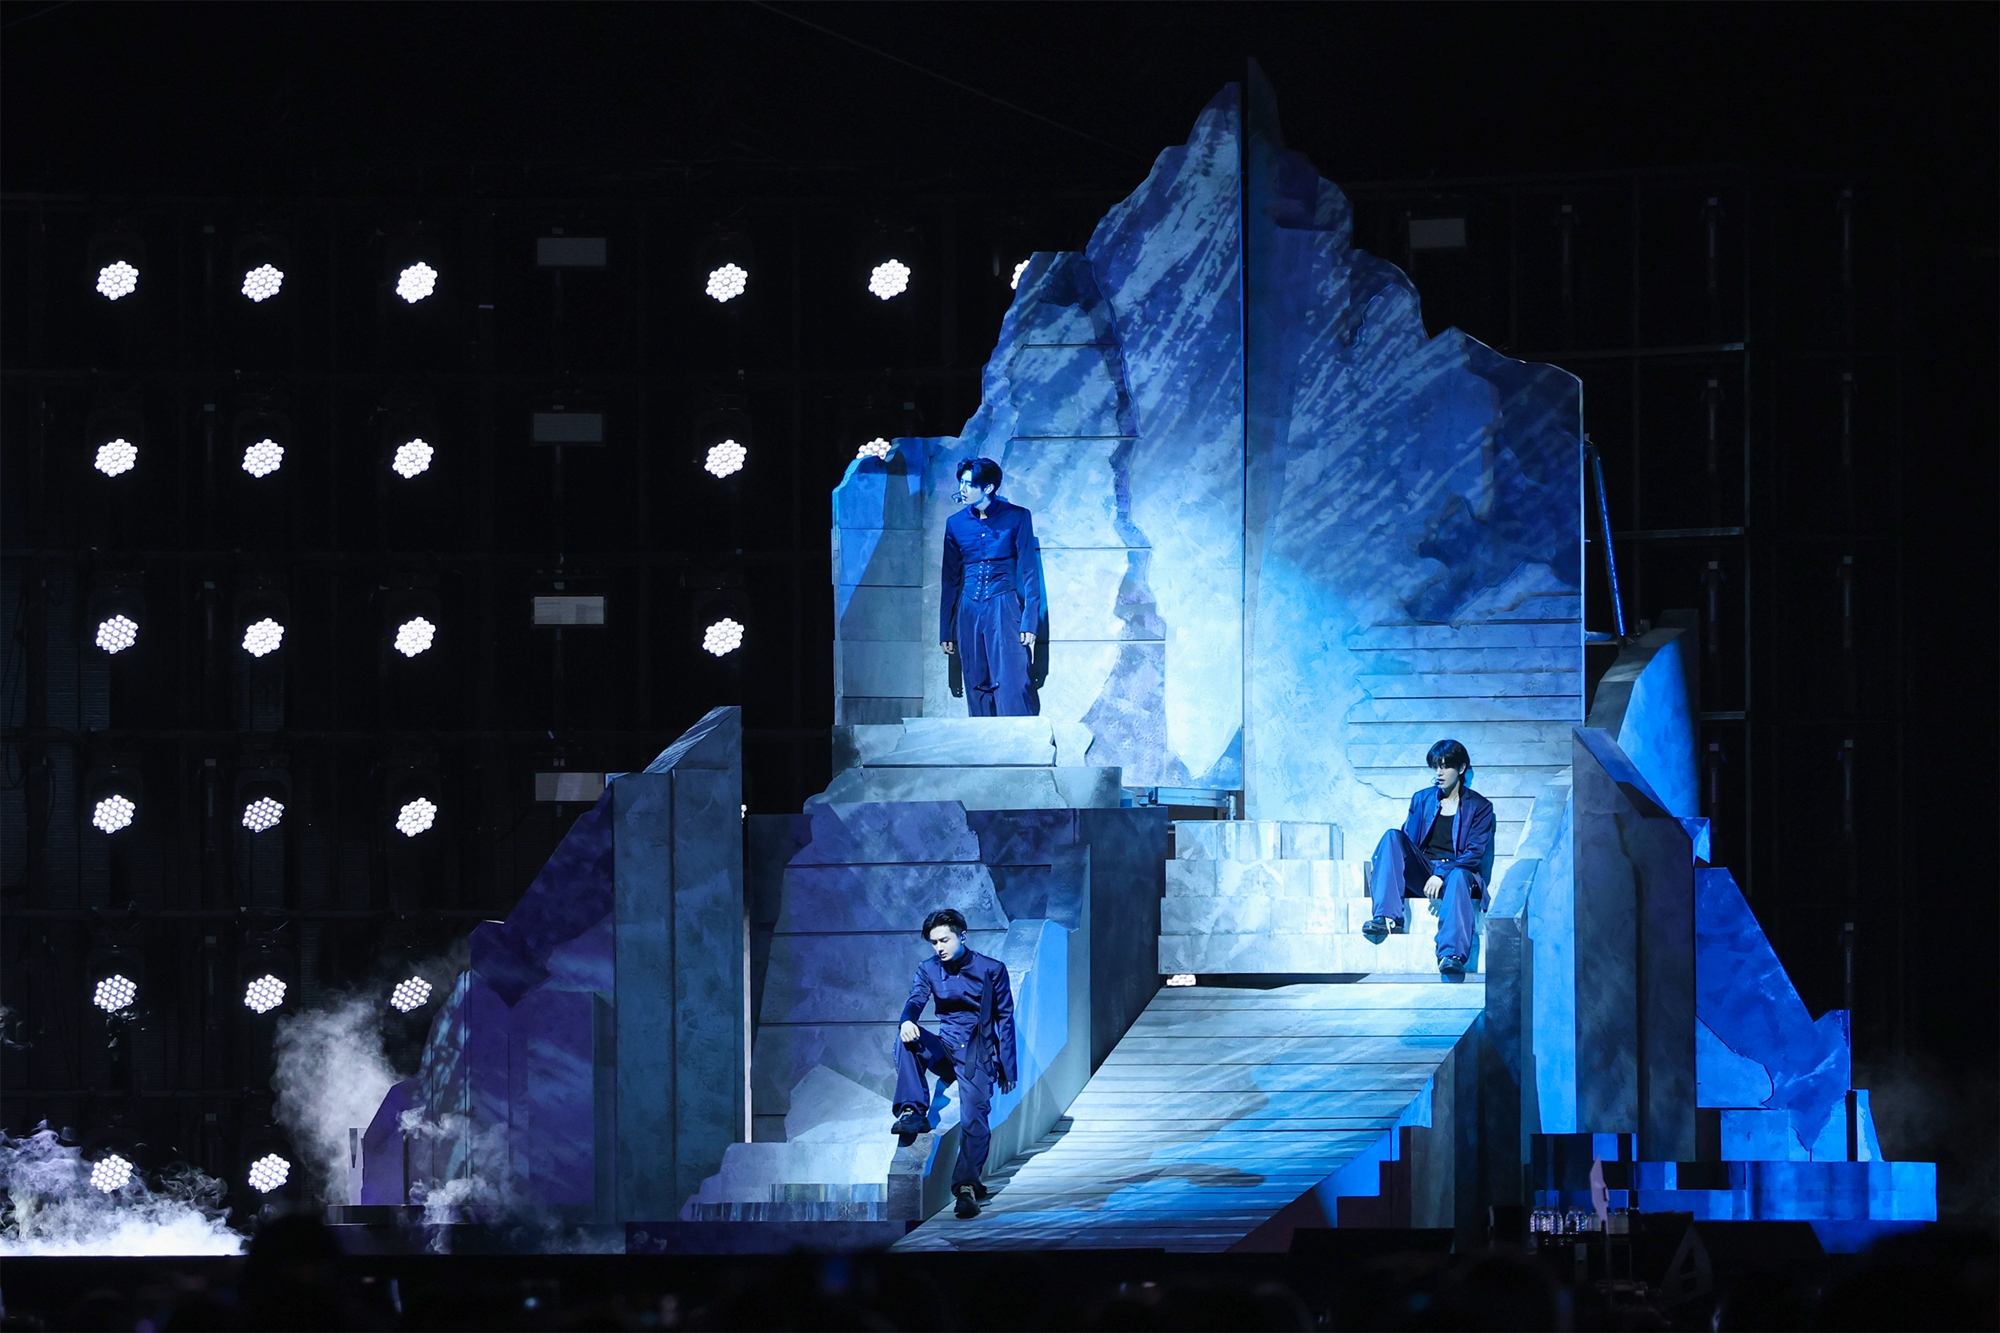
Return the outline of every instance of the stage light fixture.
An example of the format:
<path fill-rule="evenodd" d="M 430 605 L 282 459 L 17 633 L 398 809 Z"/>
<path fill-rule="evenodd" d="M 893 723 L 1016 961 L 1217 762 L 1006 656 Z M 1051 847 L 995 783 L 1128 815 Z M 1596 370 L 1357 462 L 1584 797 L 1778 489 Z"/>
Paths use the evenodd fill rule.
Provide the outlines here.
<path fill-rule="evenodd" d="M 390 999 L 391 1006 L 400 1012 L 407 1014 L 427 1003 L 433 989 L 430 983 L 422 978 L 414 976 L 396 984 Z"/>
<path fill-rule="evenodd" d="M 901 293 L 907 289 L 912 270 L 899 260 L 891 259 L 876 266 L 871 273 L 867 289 L 880 299 L 886 301 Z"/>
<path fill-rule="evenodd" d="M 124 260 L 118 260 L 102 267 L 98 273 L 95 289 L 107 299 L 114 302 L 135 291 L 139 275 L 138 269 Z"/>
<path fill-rule="evenodd" d="M 108 1014 L 118 1012 L 130 1006 L 136 997 L 137 987 L 135 982 L 121 974 L 114 973 L 99 980 L 94 988 L 92 1001 L 94 1005 Z"/>
<path fill-rule="evenodd" d="M 138 454 L 136 447 L 129 441 L 121 438 L 99 445 L 93 466 L 107 477 L 114 477 L 132 469 L 135 465 Z"/>
<path fill-rule="evenodd" d="M 1011 290 L 1018 290 L 1019 283 L 1031 260 L 1025 259 L 1016 264 L 1011 273 L 1009 284 Z"/>
<path fill-rule="evenodd" d="M 744 446 L 732 439 L 727 439 L 709 449 L 704 466 L 705 470 L 718 478 L 729 476 L 741 470 L 747 457 L 747 451 Z"/>
<path fill-rule="evenodd" d="M 708 276 L 705 288 L 706 294 L 719 303 L 725 303 L 746 291 L 748 274 L 746 270 L 731 261 L 713 270 Z"/>
<path fill-rule="evenodd" d="M 407 480 L 413 478 L 429 469 L 435 453 L 434 447 L 420 438 L 407 441 L 397 447 L 391 466 L 392 470 Z"/>
<path fill-rule="evenodd" d="M 394 646 L 397 651 L 407 657 L 413 658 L 431 647 L 435 633 L 435 626 L 421 615 L 402 623 L 397 630 Z"/>
<path fill-rule="evenodd" d="M 438 272 L 427 263 L 420 261 L 401 269 L 396 286 L 396 294 L 407 303 L 414 304 L 432 295 L 435 289 Z"/>
<path fill-rule="evenodd" d="M 888 440 L 878 437 L 861 446 L 857 452 L 856 459 L 868 458 L 886 459 L 893 450 L 893 446 Z"/>
<path fill-rule="evenodd" d="M 90 1175 L 90 1186 L 107 1195 L 123 1188 L 132 1180 L 134 1169 L 131 1162 L 117 1153 L 108 1153 L 93 1163 Z"/>
<path fill-rule="evenodd" d="M 271 439 L 266 438 L 253 444 L 246 448 L 241 465 L 243 470 L 254 478 L 261 478 L 280 469 L 284 455 L 284 448 Z"/>
<path fill-rule="evenodd" d="M 261 303 L 278 294 L 284 281 L 284 272 L 271 263 L 265 263 L 245 272 L 241 289 L 244 296 L 254 303 Z"/>
<path fill-rule="evenodd" d="M 261 658 L 276 650 L 281 646 L 285 631 L 285 627 L 268 616 L 246 627 L 242 643 L 243 648 L 254 657 Z"/>
<path fill-rule="evenodd" d="M 136 806 L 132 801 L 120 794 L 112 794 L 97 801 L 94 807 L 91 823 L 104 833 L 111 834 L 130 826 L 135 818 Z"/>
<path fill-rule="evenodd" d="M 268 795 L 256 799 L 245 806 L 241 819 L 242 826 L 252 832 L 260 832 L 276 826 L 281 822 L 285 807 L 283 803 Z"/>
<path fill-rule="evenodd" d="M 248 983 L 243 1002 L 245 1006 L 261 1016 L 283 1004 L 287 990 L 287 984 L 275 975 L 267 973 Z"/>
<path fill-rule="evenodd" d="M 1174 974 L 1168 978 L 1165 984 L 1169 987 L 1191 987 L 1197 985 L 1197 978 L 1195 974 Z"/>
<path fill-rule="evenodd" d="M 396 829 L 407 837 L 412 837 L 433 827 L 438 810 L 437 806 L 427 798 L 419 797 L 403 804 L 395 822 Z"/>
<path fill-rule="evenodd" d="M 124 614 L 116 614 L 98 623 L 94 640 L 96 646 L 108 654 L 115 654 L 135 645 L 138 625 Z"/>
<path fill-rule="evenodd" d="M 275 1153 L 269 1153 L 253 1162 L 248 1169 L 247 1182 L 254 1189 L 260 1193 L 268 1194 L 282 1187 L 288 1179 L 291 1165 L 287 1159 Z"/>
<path fill-rule="evenodd" d="M 744 626 L 731 617 L 725 617 L 708 626 L 704 633 L 702 646 L 704 650 L 719 658 L 741 647 L 744 635 Z"/>

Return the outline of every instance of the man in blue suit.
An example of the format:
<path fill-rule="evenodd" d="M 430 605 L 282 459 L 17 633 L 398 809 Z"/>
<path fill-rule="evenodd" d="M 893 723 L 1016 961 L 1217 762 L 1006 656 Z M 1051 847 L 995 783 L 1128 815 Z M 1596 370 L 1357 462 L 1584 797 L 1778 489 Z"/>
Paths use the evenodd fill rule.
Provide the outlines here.
<path fill-rule="evenodd" d="M 1371 890 L 1374 914 L 1363 931 L 1374 942 L 1406 930 L 1404 899 L 1421 896 L 1430 900 L 1430 911 L 1441 919 L 1435 943 L 1439 972 L 1448 975 L 1463 974 L 1477 934 L 1473 899 L 1481 897 L 1493 862 L 1495 819 L 1492 802 L 1463 784 L 1470 767 L 1469 753 L 1457 740 L 1445 739 L 1432 746 L 1426 758 L 1435 775 L 1433 784 L 1413 794 L 1405 824 L 1382 835 L 1371 862 Z"/>
<path fill-rule="evenodd" d="M 1037 630 L 1042 620 L 1043 592 L 1038 550 L 1030 511 L 996 496 L 1003 472 L 993 459 L 978 458 L 965 461 L 958 470 L 959 498 L 965 506 L 946 520 L 941 573 L 940 642 L 945 654 L 959 656 L 970 716 L 1035 716 L 1039 710 L 1032 676 Z"/>
<path fill-rule="evenodd" d="M 952 908 L 932 912 L 924 921 L 923 934 L 934 954 L 919 965 L 902 1014 L 896 1050 L 895 1134 L 912 1136 L 930 1131 L 928 1074 L 936 1073 L 941 1086 L 956 1083 L 959 1089 L 961 1142 L 951 1181 L 958 1218 L 975 1218 L 988 1191 L 979 1179 L 990 1148 L 989 1110 L 994 1083 L 1003 1095 L 1011 1091 L 1018 1077 L 1013 999 L 1006 965 L 968 948 L 965 917 Z M 916 1023 L 928 1002 L 935 1002 L 939 1030 L 934 1034 Z"/>

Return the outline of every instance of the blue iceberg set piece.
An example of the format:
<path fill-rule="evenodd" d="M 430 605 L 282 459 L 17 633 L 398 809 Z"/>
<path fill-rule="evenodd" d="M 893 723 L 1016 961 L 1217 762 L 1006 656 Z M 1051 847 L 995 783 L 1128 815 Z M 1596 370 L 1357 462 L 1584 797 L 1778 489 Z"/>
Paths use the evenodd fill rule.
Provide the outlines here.
<path fill-rule="evenodd" d="M 909 439 L 852 463 L 831 496 L 836 773 L 803 814 L 740 819 L 740 718 L 719 708 L 645 771 L 615 779 L 507 919 L 473 932 L 469 967 L 438 1011 L 420 1074 L 393 1089 L 365 1134 L 361 1202 L 460 1201 L 622 1223 L 634 1251 L 885 1245 L 940 1206 L 957 1123 L 947 1094 L 934 1132 L 903 1146 L 887 1133 L 894 1024 L 932 907 L 963 910 L 974 947 L 1009 964 L 1020 1013 L 1022 1085 L 994 1104 L 994 1163 L 1040 1148 L 979 1222 L 935 1221 L 899 1242 L 913 1248 L 1098 1244 L 1281 1247 L 1295 1225 L 1477 1225 L 1483 1202 L 1589 1207 L 1593 1164 L 1614 1205 L 1815 1224 L 1829 1249 L 1935 1217 L 1935 1167 L 1883 1160 L 1866 1091 L 1853 1089 L 1846 1014 L 1809 1015 L 1728 870 L 1715 866 L 1698 804 L 1695 629 L 1687 617 L 1625 643 L 1585 712 L 1581 383 L 1563 369 L 1511 360 L 1456 330 L 1427 334 L 1415 286 L 1397 266 L 1355 248 L 1348 200 L 1283 141 L 1271 92 L 1253 67 L 1245 87 L 1227 86 L 1078 252 L 1038 253 L 1025 268 L 984 373 L 982 404 L 956 437 Z M 1034 511 L 1048 601 L 1049 672 L 1038 718 L 968 720 L 936 641 L 942 538 L 959 461 L 983 454 L 1004 466 L 1003 496 Z M 1342 859 L 1400 822 L 1432 741 L 1463 741 L 1499 833 L 1474 969 L 1451 984 L 1409 972 L 1413 937 L 1362 943 L 1364 863 Z M 1172 865 L 1165 811 L 1128 804 L 1232 799 L 1244 821 L 1179 826 Z M 1160 990 L 1161 974 L 1206 968 L 1201 987 Z M 1278 990 L 1232 985 L 1236 974 L 1289 976 Z M 1154 1103 L 1170 1129 L 1132 1129 Z"/>
<path fill-rule="evenodd" d="M 471 933 L 468 966 L 437 1009 L 417 1076 L 393 1087 L 363 1135 L 362 1204 L 424 1204 L 438 1220 L 487 1221 L 526 1214 L 572 1223 L 612 1223 L 673 1214 L 743 1132 L 746 1115 L 740 709 L 715 708 L 642 773 L 620 774 L 572 828 L 505 922 L 484 922 Z"/>

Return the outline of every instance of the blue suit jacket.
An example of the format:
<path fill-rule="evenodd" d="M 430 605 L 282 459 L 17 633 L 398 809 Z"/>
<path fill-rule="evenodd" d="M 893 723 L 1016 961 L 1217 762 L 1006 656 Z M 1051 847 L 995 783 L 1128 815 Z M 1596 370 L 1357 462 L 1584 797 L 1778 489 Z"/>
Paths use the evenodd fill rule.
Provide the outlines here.
<path fill-rule="evenodd" d="M 1461 783 L 1459 808 L 1453 822 L 1454 854 L 1448 868 L 1464 869 L 1477 877 L 1481 887 L 1490 880 L 1494 855 L 1495 815 L 1491 801 Z M 1440 798 L 1435 786 L 1428 786 L 1412 796 L 1403 832 L 1418 848 L 1422 848 L 1438 815 Z"/>
<path fill-rule="evenodd" d="M 1022 610 L 1016 630 L 1046 635 L 1042 628 L 1044 601 L 1039 553 L 1030 511 L 996 496 L 989 504 L 983 520 L 967 505 L 947 517 L 944 534 L 940 599 L 940 642 L 955 642 L 958 637 L 956 622 L 964 580 L 964 565 L 971 561 L 1001 561 L 1009 564 L 1014 592 L 1021 598 Z"/>
<path fill-rule="evenodd" d="M 963 967 L 983 985 L 976 1032 L 983 1038 L 1002 1082 L 1012 1085 L 1018 1081 L 1013 998 L 1008 971 L 1000 961 L 972 950 L 965 945 Z M 934 955 L 919 964 L 900 1022 L 915 1022 L 945 980 L 946 968 Z"/>

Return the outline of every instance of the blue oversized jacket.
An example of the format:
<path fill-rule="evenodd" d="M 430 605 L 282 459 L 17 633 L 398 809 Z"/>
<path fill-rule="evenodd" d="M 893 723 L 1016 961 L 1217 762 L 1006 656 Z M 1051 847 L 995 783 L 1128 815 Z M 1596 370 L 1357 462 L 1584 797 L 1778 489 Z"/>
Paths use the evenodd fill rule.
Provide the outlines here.
<path fill-rule="evenodd" d="M 1039 555 L 1030 511 L 994 496 L 983 519 L 966 505 L 947 518 L 943 546 L 940 604 L 940 642 L 955 642 L 958 637 L 956 622 L 968 562 L 999 561 L 1007 571 L 1012 592 L 1018 594 L 1023 605 L 1017 630 L 1039 634 L 1043 611 L 1043 593 Z"/>
<path fill-rule="evenodd" d="M 1007 967 L 998 960 L 971 950 L 968 944 L 961 955 L 963 971 L 980 984 L 981 992 L 977 1005 L 977 1034 L 986 1039 L 986 1046 L 1003 1084 L 1017 1083 L 1017 1066 L 1013 999 Z M 916 1022 L 926 1004 L 936 998 L 946 979 L 947 968 L 934 955 L 920 963 L 900 1019 L 904 1022 Z M 948 998 L 939 999 L 939 1020 L 954 1010 L 964 1011 L 963 1005 Z"/>
<path fill-rule="evenodd" d="M 1488 799 L 1461 783 L 1459 807 L 1453 822 L 1454 855 L 1448 868 L 1464 869 L 1476 876 L 1482 888 L 1489 880 L 1494 856 L 1495 826 L 1494 808 Z M 1421 850 L 1438 815 L 1441 798 L 1434 784 L 1413 794 L 1403 832 Z"/>

